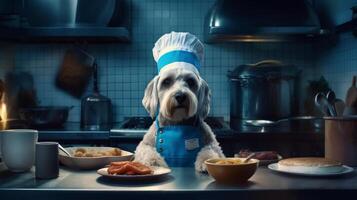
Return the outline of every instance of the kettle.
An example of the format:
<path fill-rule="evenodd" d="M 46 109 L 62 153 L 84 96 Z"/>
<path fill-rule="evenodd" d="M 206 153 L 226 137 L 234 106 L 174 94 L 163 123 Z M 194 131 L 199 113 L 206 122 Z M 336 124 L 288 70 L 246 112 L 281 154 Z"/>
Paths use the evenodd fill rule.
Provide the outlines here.
<path fill-rule="evenodd" d="M 109 130 L 112 125 L 112 105 L 110 99 L 100 94 L 98 87 L 97 64 L 98 63 L 94 62 L 93 67 L 94 68 L 93 73 L 93 94 L 87 96 L 82 99 L 81 104 L 81 128 L 84 130 Z"/>

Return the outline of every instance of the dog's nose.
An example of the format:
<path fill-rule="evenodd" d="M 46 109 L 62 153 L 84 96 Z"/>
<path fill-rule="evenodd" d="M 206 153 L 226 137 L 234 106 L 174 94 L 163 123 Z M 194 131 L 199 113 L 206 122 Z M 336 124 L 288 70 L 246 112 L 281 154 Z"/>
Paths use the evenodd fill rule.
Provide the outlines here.
<path fill-rule="evenodd" d="M 175 97 L 175 98 L 178 103 L 178 104 L 182 104 L 186 99 L 186 94 L 182 93 L 183 92 L 180 92 L 176 93 L 174 97 Z"/>

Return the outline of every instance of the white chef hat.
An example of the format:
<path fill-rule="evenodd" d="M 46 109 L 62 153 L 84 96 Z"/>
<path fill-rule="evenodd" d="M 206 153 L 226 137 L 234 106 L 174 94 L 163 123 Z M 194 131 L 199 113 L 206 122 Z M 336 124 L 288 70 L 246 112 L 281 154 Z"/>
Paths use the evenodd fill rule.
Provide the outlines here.
<path fill-rule="evenodd" d="M 155 44 L 153 50 L 153 54 L 154 58 L 157 63 L 158 72 L 160 72 L 162 68 L 172 66 L 171 64 L 176 62 L 180 62 L 187 63 L 186 67 L 190 68 L 196 72 L 200 69 L 200 64 L 203 59 L 203 45 L 197 37 L 187 32 L 170 32 L 172 33 L 165 34 L 160 38 L 158 40 Z"/>

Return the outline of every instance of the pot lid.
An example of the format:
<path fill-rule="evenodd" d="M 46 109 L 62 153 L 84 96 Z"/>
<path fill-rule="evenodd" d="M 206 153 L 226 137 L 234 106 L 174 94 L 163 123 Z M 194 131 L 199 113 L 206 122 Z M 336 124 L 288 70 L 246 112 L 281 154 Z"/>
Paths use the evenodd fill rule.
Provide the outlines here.
<path fill-rule="evenodd" d="M 264 60 L 254 64 L 249 64 L 241 65 L 237 67 L 232 71 L 228 71 L 228 77 L 231 78 L 265 78 L 270 76 L 279 77 L 296 77 L 299 71 L 294 65 L 290 65 L 282 63 L 281 61 L 273 60 Z"/>

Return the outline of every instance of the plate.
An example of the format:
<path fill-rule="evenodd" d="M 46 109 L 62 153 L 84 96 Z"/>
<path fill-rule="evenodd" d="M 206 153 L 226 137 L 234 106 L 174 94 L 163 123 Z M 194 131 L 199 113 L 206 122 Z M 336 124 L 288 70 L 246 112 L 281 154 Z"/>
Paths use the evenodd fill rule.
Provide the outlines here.
<path fill-rule="evenodd" d="M 275 163 L 281 160 L 282 160 L 282 156 L 278 154 L 278 156 L 277 154 L 278 159 L 270 160 L 259 160 L 259 166 L 266 166 L 270 164 Z"/>
<path fill-rule="evenodd" d="M 259 160 L 259 166 L 266 166 L 270 164 L 275 163 L 281 160 L 282 158 L 282 156 L 278 154 L 278 156 L 277 154 L 278 159 L 270 160 Z M 242 158 L 238 156 L 238 154 L 236 154 L 235 157 L 240 158 Z"/>
<path fill-rule="evenodd" d="M 324 172 L 322 171 L 318 173 L 311 173 L 299 171 L 292 171 L 282 170 L 278 168 L 278 163 L 274 163 L 269 165 L 268 166 L 269 169 L 274 171 L 279 172 L 285 173 L 298 175 L 311 176 L 333 176 L 346 174 L 350 173 L 354 171 L 354 169 L 348 166 L 344 165 L 341 168 L 343 169 L 339 172 Z"/>
<path fill-rule="evenodd" d="M 62 164 L 68 167 L 76 169 L 98 169 L 111 163 L 111 162 L 122 161 L 128 161 L 132 159 L 133 155 L 133 153 L 127 151 L 121 150 L 122 154 L 121 156 L 115 156 L 93 157 L 70 157 L 64 154 L 63 152 L 59 151 L 59 159 Z M 114 149 L 111 147 L 71 147 L 69 148 L 65 148 L 67 151 L 73 155 L 76 149 L 81 148 L 94 150 L 103 151 Z"/>
<path fill-rule="evenodd" d="M 160 178 L 167 175 L 171 173 L 171 169 L 166 168 L 162 167 L 151 167 L 152 171 L 153 169 L 153 174 L 143 175 L 114 175 L 108 174 L 107 169 L 109 168 L 102 168 L 98 170 L 97 169 L 97 173 L 105 177 L 118 180 L 127 181 L 135 181 L 152 180 Z"/>

